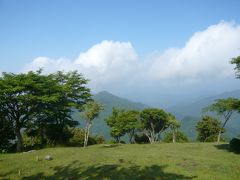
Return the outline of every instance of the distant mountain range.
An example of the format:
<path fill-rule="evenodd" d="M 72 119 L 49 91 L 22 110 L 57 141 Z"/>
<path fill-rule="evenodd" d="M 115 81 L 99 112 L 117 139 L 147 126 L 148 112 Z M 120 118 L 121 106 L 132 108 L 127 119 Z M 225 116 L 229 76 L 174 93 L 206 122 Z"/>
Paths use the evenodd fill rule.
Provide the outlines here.
<path fill-rule="evenodd" d="M 177 119 L 181 121 L 181 130 L 192 140 L 196 139 L 196 132 L 195 127 L 197 123 L 200 119 L 202 115 L 202 108 L 212 103 L 217 99 L 231 97 L 240 98 L 240 90 L 235 91 L 223 93 L 219 95 L 206 98 L 200 99 L 192 103 L 183 105 L 182 104 L 176 105 L 172 107 L 166 109 L 166 111 L 173 113 L 177 118 Z M 105 139 L 110 140 L 110 129 L 106 124 L 104 120 L 107 116 L 111 115 L 113 107 L 124 109 L 142 110 L 149 107 L 149 106 L 141 103 L 133 102 L 127 99 L 119 97 L 110 93 L 106 91 L 102 91 L 94 95 L 93 99 L 100 103 L 104 105 L 104 109 L 97 120 L 95 120 L 90 133 L 102 135 Z M 229 138 L 240 134 L 240 115 L 234 114 L 232 119 L 229 122 L 227 126 L 227 132 L 225 136 Z M 73 116 L 76 119 L 80 119 L 79 113 L 74 113 Z M 80 120 L 80 126 L 82 127 L 84 126 L 84 122 Z"/>

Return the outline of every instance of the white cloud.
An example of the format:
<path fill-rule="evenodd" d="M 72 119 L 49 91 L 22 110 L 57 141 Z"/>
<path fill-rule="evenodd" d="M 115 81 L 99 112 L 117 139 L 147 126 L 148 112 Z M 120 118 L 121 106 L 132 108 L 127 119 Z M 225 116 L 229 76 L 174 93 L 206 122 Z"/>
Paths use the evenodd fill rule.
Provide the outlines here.
<path fill-rule="evenodd" d="M 240 41 L 240 26 L 232 23 L 221 22 L 220 24 L 210 26 L 204 31 L 195 33 L 186 44 L 183 48 L 179 49 L 169 49 L 162 54 L 154 56 L 149 64 L 149 70 L 148 72 L 151 77 L 163 80 L 169 79 L 180 78 L 187 80 L 197 78 L 197 79 L 202 78 L 211 78 L 231 76 L 233 75 L 232 67 L 229 63 L 230 58 L 234 57 L 239 53 Z"/>
<path fill-rule="evenodd" d="M 47 57 L 38 57 L 28 64 L 24 66 L 23 71 L 25 72 L 31 70 L 36 70 L 40 68 L 43 68 L 45 72 L 50 73 L 60 70 L 68 71 L 71 70 L 77 70 L 82 73 L 88 78 L 92 80 L 92 84 L 101 84 L 110 83 L 126 76 L 131 72 L 133 66 L 137 64 L 137 55 L 133 47 L 130 42 L 119 42 L 107 41 L 103 41 L 100 43 L 95 45 L 85 52 L 80 54 L 76 60 L 71 61 L 67 59 L 63 58 L 57 59 L 51 59 Z"/>
<path fill-rule="evenodd" d="M 140 60 L 134 48 L 130 42 L 103 41 L 100 43 L 93 46 L 85 52 L 80 53 L 79 57 L 74 60 L 70 60 L 65 58 L 53 59 L 46 57 L 38 57 L 24 67 L 23 71 L 36 70 L 40 67 L 44 68 L 46 72 L 53 72 L 59 70 L 63 70 L 67 71 L 72 70 L 77 70 L 82 73 L 88 78 L 91 79 L 91 86 L 105 89 L 121 82 L 133 84 L 142 84 L 143 87 L 145 83 L 162 84 L 166 84 L 170 85 L 176 83 L 190 82 L 205 81 L 205 80 L 210 81 L 214 79 L 218 79 L 234 76 L 232 65 L 229 64 L 229 59 L 239 54 L 240 42 L 240 26 L 237 24 L 225 22 L 221 22 L 217 24 L 210 26 L 205 30 L 195 33 L 186 43 L 184 47 L 180 48 L 170 48 L 162 53 L 156 53 L 142 60 Z"/>

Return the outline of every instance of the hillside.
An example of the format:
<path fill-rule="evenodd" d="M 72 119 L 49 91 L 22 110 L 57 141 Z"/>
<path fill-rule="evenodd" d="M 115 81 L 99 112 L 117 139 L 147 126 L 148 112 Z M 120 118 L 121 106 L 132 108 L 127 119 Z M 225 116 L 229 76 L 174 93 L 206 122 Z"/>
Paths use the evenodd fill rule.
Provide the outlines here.
<path fill-rule="evenodd" d="M 232 97 L 236 98 L 240 98 L 240 90 L 235 90 L 237 91 L 227 92 L 218 95 L 200 99 L 192 103 L 185 105 L 180 104 L 166 109 L 170 112 L 172 113 L 180 120 L 182 120 L 182 125 L 181 129 L 192 139 L 196 139 L 196 134 L 195 127 L 199 119 L 201 118 L 202 114 L 202 108 L 203 108 L 212 103 L 217 99 Z M 225 135 L 225 137 L 230 138 L 239 134 L 240 134 L 240 125 L 239 121 L 240 117 L 237 113 L 235 113 L 230 120 L 227 125 L 227 131 Z"/>
<path fill-rule="evenodd" d="M 240 176 L 240 166 L 239 155 L 226 151 L 227 144 L 201 143 L 162 143 L 150 145 L 149 144 L 141 145 L 134 144 L 120 145 L 101 145 L 89 146 L 87 149 L 70 147 L 66 148 L 48 148 L 27 153 L 5 154 L 0 154 L 0 179 L 57 179 L 132 179 L 168 179 L 172 180 L 177 179 L 181 180 L 186 179 L 228 179 L 237 180 Z M 43 159 L 48 153 L 54 158 L 50 162 Z"/>
<path fill-rule="evenodd" d="M 104 119 L 112 113 L 112 108 L 114 107 L 124 109 L 130 109 L 141 110 L 148 107 L 148 106 L 141 103 L 133 102 L 124 98 L 119 97 L 112 94 L 106 91 L 103 91 L 98 93 L 93 96 L 93 99 L 102 104 L 103 104 L 104 108 L 104 109 L 97 120 L 95 120 L 93 125 L 91 129 L 91 133 L 96 134 L 98 134 L 104 136 L 105 139 L 109 140 L 110 138 L 110 130 L 108 126 L 106 124 L 104 120 Z M 73 114 L 74 118 L 78 120 L 80 116 L 78 113 Z M 84 122 L 82 121 L 80 121 L 80 126 L 82 127 L 84 126 Z"/>

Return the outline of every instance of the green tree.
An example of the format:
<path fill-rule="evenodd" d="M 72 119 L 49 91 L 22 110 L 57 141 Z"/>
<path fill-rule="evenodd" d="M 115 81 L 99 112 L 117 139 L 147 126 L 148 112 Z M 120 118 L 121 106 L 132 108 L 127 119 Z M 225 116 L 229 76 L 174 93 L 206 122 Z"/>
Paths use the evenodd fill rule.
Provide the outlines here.
<path fill-rule="evenodd" d="M 237 78 L 240 78 L 240 56 L 236 56 L 238 57 L 232 58 L 232 61 L 231 59 L 230 63 L 235 65 L 235 69 L 234 67 L 235 73 Z"/>
<path fill-rule="evenodd" d="M 84 140 L 84 148 L 86 148 L 88 143 L 88 140 L 90 132 L 90 127 L 92 126 L 93 122 L 93 120 L 97 118 L 102 110 L 103 110 L 103 106 L 100 104 L 94 101 L 90 101 L 86 103 L 83 107 L 83 111 L 82 113 L 83 117 L 86 121 L 85 133 Z"/>
<path fill-rule="evenodd" d="M 169 120 L 168 124 L 169 122 L 169 128 L 171 129 L 172 133 L 172 142 L 175 143 L 176 141 L 176 133 L 178 128 L 180 128 L 180 123 L 177 121 L 175 116 L 170 113 L 168 115 Z"/>
<path fill-rule="evenodd" d="M 140 113 L 138 111 L 134 110 L 122 110 L 114 108 L 113 107 L 112 113 L 113 114 L 104 120 L 108 123 L 106 124 L 111 127 L 111 136 L 115 138 L 117 142 L 120 142 L 120 137 L 125 135 L 126 134 L 128 135 L 130 143 L 134 143 L 134 136 L 136 132 L 136 131 L 139 127 L 139 117 Z"/>
<path fill-rule="evenodd" d="M 148 109 L 144 109 L 140 114 L 140 118 L 141 128 L 143 132 L 148 138 L 150 143 L 155 143 L 159 139 L 161 132 L 167 128 L 168 128 L 169 124 L 168 123 L 169 119 L 168 115 L 164 110 L 155 108 L 146 108 Z"/>
<path fill-rule="evenodd" d="M 120 121 L 122 125 L 123 131 L 128 135 L 130 143 L 134 143 L 135 142 L 134 137 L 135 134 L 137 129 L 140 127 L 139 120 L 139 115 L 140 115 L 139 111 L 133 110 L 126 110 L 128 111 L 124 111 L 120 117 Z"/>
<path fill-rule="evenodd" d="M 224 130 L 221 125 L 221 122 L 215 118 L 210 116 L 204 116 L 197 124 L 196 128 L 198 132 L 198 135 L 197 139 L 202 142 L 213 142 L 217 140 L 219 142 L 218 136 L 219 132 L 223 132 Z"/>
<path fill-rule="evenodd" d="M 4 73 L 0 79 L 0 112 L 5 119 L 7 121 L 12 124 L 17 140 L 17 152 L 22 151 L 23 148 L 21 131 L 24 128 L 26 132 L 42 136 L 49 136 L 55 140 L 61 139 L 63 137 L 61 133 L 66 129 L 66 126 L 74 126 L 78 122 L 71 120 L 71 114 L 72 108 L 81 106 L 91 97 L 90 90 L 84 86 L 88 82 L 82 76 L 76 72 L 65 73 L 59 72 L 57 74 L 43 75 L 41 74 L 41 70 L 38 71 L 18 74 L 8 73 Z"/>
<path fill-rule="evenodd" d="M 31 72 L 25 74 L 21 74 L 3 73 L 0 79 L 0 110 L 3 115 L 5 120 L 12 124 L 13 128 L 14 128 L 14 132 L 17 138 L 17 152 L 22 151 L 22 140 L 21 129 L 27 127 L 28 121 L 31 121 L 37 109 L 35 105 L 36 105 L 35 101 L 37 97 L 35 95 L 36 92 L 35 87 L 39 84 L 36 80 L 40 73 L 40 72 L 35 73 Z"/>
<path fill-rule="evenodd" d="M 207 112 L 209 111 L 214 112 L 223 117 L 223 122 L 222 126 L 219 130 L 218 135 L 217 142 L 220 142 L 222 131 L 222 129 L 224 129 L 227 123 L 230 119 L 232 115 L 235 110 L 236 103 L 240 102 L 239 101 L 238 99 L 233 98 L 229 98 L 225 99 L 219 99 L 215 101 L 216 102 L 208 106 L 203 109 L 203 112 Z"/>
<path fill-rule="evenodd" d="M 116 142 L 120 143 L 120 139 L 124 134 L 125 136 L 125 130 L 123 128 L 123 123 L 120 121 L 119 120 L 122 115 L 124 111 L 125 110 L 121 110 L 119 109 L 113 108 L 112 110 L 112 114 L 106 118 L 105 117 L 105 121 L 107 124 L 111 129 L 111 135 L 116 141 Z"/>

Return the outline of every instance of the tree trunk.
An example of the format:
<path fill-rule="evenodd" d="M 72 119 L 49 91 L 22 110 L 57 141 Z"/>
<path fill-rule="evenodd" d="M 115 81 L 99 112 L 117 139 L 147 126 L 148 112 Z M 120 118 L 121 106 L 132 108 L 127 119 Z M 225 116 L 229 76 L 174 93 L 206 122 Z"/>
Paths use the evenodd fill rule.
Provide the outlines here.
<path fill-rule="evenodd" d="M 217 140 L 218 144 L 219 143 L 221 139 L 221 133 L 222 133 L 220 129 Z"/>
<path fill-rule="evenodd" d="M 89 123 L 87 123 L 85 130 L 84 144 L 84 148 L 86 148 L 88 143 L 88 139 L 89 137 L 91 124 Z"/>
<path fill-rule="evenodd" d="M 173 134 L 172 141 L 174 144 L 176 141 L 175 129 L 174 131 L 173 129 L 172 136 Z"/>
<path fill-rule="evenodd" d="M 116 138 L 116 142 L 119 143 L 120 143 L 120 137 L 118 135 Z"/>
<path fill-rule="evenodd" d="M 22 136 L 20 130 L 20 128 L 17 128 L 16 130 L 17 144 L 17 152 L 22 152 L 23 148 Z"/>
<path fill-rule="evenodd" d="M 86 148 L 87 144 L 87 135 L 88 127 L 88 123 L 87 123 L 85 128 L 84 137 L 84 148 Z"/>

